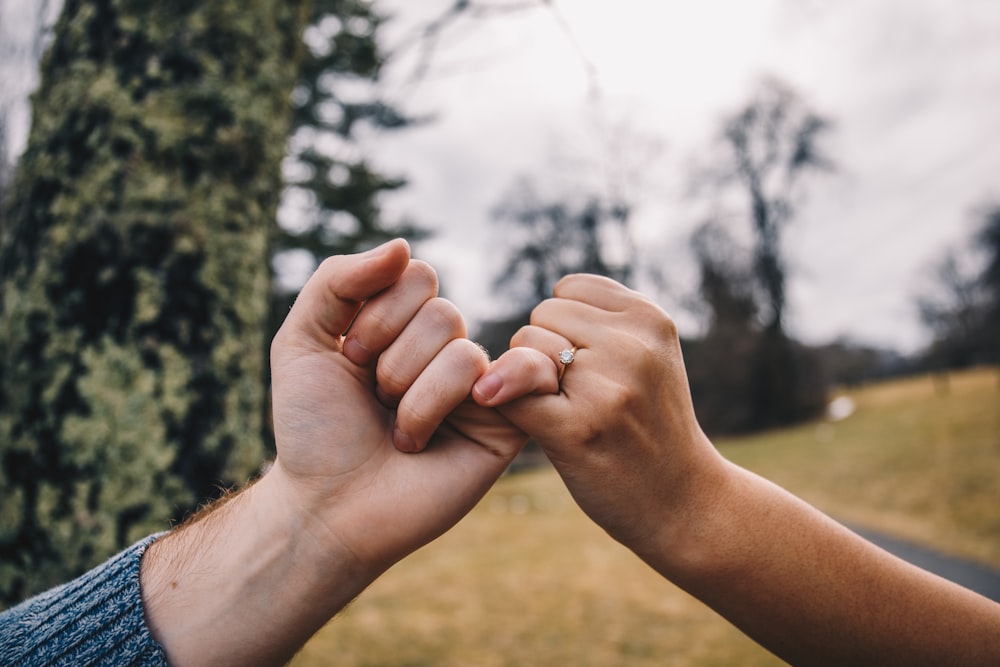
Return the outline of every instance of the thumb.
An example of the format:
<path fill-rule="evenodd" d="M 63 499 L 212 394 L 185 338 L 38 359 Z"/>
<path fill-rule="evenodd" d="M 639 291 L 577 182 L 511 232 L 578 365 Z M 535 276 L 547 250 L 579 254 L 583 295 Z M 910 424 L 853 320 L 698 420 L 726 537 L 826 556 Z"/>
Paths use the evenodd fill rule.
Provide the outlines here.
<path fill-rule="evenodd" d="M 324 260 L 300 292 L 282 328 L 320 339 L 327 338 L 339 338 L 349 327 L 363 302 L 387 288 L 397 281 L 409 263 L 411 249 L 404 239 L 394 239 L 366 252 L 350 255 L 334 256 Z"/>

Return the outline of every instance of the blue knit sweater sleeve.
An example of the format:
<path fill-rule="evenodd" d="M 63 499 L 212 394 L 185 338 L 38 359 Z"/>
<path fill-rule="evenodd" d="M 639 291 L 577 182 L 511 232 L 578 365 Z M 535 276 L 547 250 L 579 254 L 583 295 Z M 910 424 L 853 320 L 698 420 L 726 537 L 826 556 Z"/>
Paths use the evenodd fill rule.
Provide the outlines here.
<path fill-rule="evenodd" d="M 139 542 L 81 577 L 23 602 L 0 615 L 0 665 L 29 667 L 56 665 L 116 665 L 163 666 L 167 664 L 164 652 L 151 636 L 145 622 L 139 584 L 139 565 L 143 552 L 159 535 L 153 535 Z"/>

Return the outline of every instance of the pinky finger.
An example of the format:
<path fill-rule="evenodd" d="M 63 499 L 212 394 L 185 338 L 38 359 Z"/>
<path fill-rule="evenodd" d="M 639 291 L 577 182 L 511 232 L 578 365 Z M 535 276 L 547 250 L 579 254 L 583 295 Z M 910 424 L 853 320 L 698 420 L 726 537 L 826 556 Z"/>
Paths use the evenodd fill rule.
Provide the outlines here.
<path fill-rule="evenodd" d="M 488 371 L 477 381 L 472 390 L 472 397 L 478 404 L 488 407 L 494 407 L 528 395 L 559 394 L 558 368 L 553 360 L 546 354 L 536 349 L 527 347 L 516 347 L 509 350 L 491 364 Z"/>

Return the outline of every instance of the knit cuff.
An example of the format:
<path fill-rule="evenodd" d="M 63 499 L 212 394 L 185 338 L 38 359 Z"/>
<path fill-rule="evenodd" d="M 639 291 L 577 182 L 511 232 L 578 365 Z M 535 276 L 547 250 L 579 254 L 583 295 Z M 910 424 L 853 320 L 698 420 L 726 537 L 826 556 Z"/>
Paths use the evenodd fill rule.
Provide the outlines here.
<path fill-rule="evenodd" d="M 145 622 L 139 582 L 140 561 L 146 548 L 162 534 L 147 537 L 79 578 L 34 597 L 0 615 L 0 665 L 120 665 L 167 666 L 164 650 L 153 639 Z"/>

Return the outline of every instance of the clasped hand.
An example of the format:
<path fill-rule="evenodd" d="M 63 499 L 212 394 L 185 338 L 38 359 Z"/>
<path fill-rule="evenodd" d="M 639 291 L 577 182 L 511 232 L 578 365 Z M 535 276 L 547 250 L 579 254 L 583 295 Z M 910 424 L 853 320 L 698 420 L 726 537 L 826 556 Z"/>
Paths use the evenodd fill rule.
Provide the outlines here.
<path fill-rule="evenodd" d="M 468 337 L 456 307 L 438 297 L 436 276 L 428 265 L 412 259 L 405 241 L 393 241 L 366 253 L 327 259 L 305 286 L 272 345 L 273 413 L 278 455 L 268 474 L 233 500 L 152 545 L 143 560 L 142 583 L 146 621 L 174 664 L 282 664 L 322 625 L 392 564 L 444 532 L 469 512 L 531 436 L 539 442 L 580 507 L 605 530 L 663 575 L 725 616 L 754 639 L 794 664 L 998 664 L 1000 606 L 883 553 L 782 489 L 722 459 L 699 428 L 692 407 L 677 333 L 669 316 L 647 298 L 609 279 L 584 275 L 564 277 L 511 341 L 511 348 L 492 363 Z M 561 351 L 573 351 L 572 365 L 562 365 Z"/>
<path fill-rule="evenodd" d="M 634 479 L 635 471 L 618 467 L 649 465 L 648 455 L 630 462 L 627 450 L 595 469 L 587 459 L 610 447 L 643 447 L 652 422 L 665 424 L 658 436 L 696 428 L 683 381 L 678 408 L 661 416 L 659 393 L 677 393 L 657 362 L 679 363 L 679 351 L 667 349 L 674 334 L 669 318 L 647 299 L 609 280 L 579 275 L 563 281 L 553 299 L 542 304 L 505 354 L 493 362 L 469 339 L 462 316 L 451 303 L 438 297 L 436 274 L 427 264 L 410 258 L 408 244 L 398 239 L 366 253 L 326 259 L 303 289 L 272 345 L 273 413 L 278 454 L 272 473 L 281 477 L 299 509 L 312 518 L 374 574 L 446 531 L 472 508 L 520 450 L 531 434 L 541 442 L 585 510 L 612 532 L 628 532 L 631 512 L 621 499 L 597 493 L 583 477 L 603 476 L 607 481 Z M 560 384 L 558 353 L 575 345 L 579 359 Z"/>

